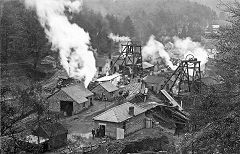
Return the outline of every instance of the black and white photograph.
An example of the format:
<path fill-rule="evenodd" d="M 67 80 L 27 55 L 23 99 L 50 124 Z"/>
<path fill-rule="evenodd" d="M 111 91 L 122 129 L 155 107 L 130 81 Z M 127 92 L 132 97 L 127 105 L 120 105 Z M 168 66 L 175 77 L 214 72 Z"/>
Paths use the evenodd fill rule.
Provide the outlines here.
<path fill-rule="evenodd" d="M 7 154 L 240 154 L 240 0 L 0 0 L 0 83 L 1 95 L 0 115 L 1 119 L 0 132 L 0 154 Z"/>

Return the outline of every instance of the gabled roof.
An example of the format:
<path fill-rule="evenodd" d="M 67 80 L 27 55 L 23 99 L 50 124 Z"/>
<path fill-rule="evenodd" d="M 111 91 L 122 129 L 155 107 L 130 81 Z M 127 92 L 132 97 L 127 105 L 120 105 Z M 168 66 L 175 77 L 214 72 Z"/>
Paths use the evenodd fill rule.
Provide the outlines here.
<path fill-rule="evenodd" d="M 80 96 L 79 95 L 83 97 L 88 97 L 93 95 L 93 93 L 86 88 L 85 88 L 83 84 L 75 84 L 77 85 L 72 85 L 65 87 L 61 89 L 63 91 L 70 96 L 76 95 Z"/>
<path fill-rule="evenodd" d="M 137 105 L 133 104 L 129 102 L 126 102 L 126 103 L 119 105 L 108 110 L 93 118 L 94 120 L 103 121 L 118 123 L 122 122 L 133 117 L 133 116 L 129 115 L 129 107 L 134 107 L 134 116 L 135 116 L 145 112 L 147 110 Z"/>
<path fill-rule="evenodd" d="M 83 86 L 84 85 L 79 84 L 77 85 L 71 85 L 67 87 L 62 88 L 62 89 L 52 96 L 51 95 L 50 99 L 54 99 L 64 101 L 74 101 L 80 104 L 84 102 L 88 101 L 86 97 L 92 96 L 94 94 Z"/>
<path fill-rule="evenodd" d="M 41 125 L 40 124 L 40 128 L 36 126 L 36 129 L 35 127 L 34 132 L 37 134 L 35 135 L 40 135 L 38 136 L 49 138 L 53 136 L 57 136 L 63 134 L 68 133 L 68 130 L 61 124 L 57 122 L 55 123 L 48 123 Z M 38 130 L 41 129 L 44 131 L 44 134 L 38 134 L 42 131 Z"/>
<path fill-rule="evenodd" d="M 104 82 L 100 84 L 101 86 L 109 92 L 113 92 L 117 90 L 118 90 L 118 88 L 110 82 Z"/>
<path fill-rule="evenodd" d="M 165 83 L 163 82 L 168 80 L 165 78 L 165 77 L 153 75 L 149 75 L 145 77 L 144 76 L 143 80 L 148 83 L 152 83 L 159 84 Z"/>

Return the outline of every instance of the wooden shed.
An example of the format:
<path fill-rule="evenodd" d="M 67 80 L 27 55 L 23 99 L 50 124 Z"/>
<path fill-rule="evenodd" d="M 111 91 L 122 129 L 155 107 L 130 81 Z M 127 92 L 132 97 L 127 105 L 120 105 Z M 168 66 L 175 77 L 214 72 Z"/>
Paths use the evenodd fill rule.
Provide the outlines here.
<path fill-rule="evenodd" d="M 110 101 L 113 100 L 115 95 L 118 90 L 118 88 L 110 82 L 105 82 L 98 84 L 96 87 L 91 90 L 94 93 L 96 98 L 102 99 Z"/>
<path fill-rule="evenodd" d="M 72 85 L 63 88 L 48 98 L 49 105 L 49 109 L 54 112 L 62 112 L 66 115 L 64 116 L 71 116 L 78 113 L 92 105 L 93 97 L 93 93 L 84 87 L 84 85 L 78 84 L 74 85 Z"/>
<path fill-rule="evenodd" d="M 61 124 L 57 122 L 55 123 L 49 123 L 41 124 L 40 126 L 36 126 L 33 130 L 33 132 L 32 134 L 39 137 L 45 138 L 49 140 L 48 143 L 48 149 L 50 150 L 59 148 L 63 146 L 67 145 L 67 138 L 68 130 Z"/>
<path fill-rule="evenodd" d="M 168 80 L 168 79 L 162 76 L 150 75 L 147 76 L 143 78 L 143 82 L 144 82 L 146 87 L 153 91 L 157 93 L 159 93 L 162 88 L 163 90 L 163 88 L 165 84 Z M 167 92 L 172 84 L 171 80 L 170 83 L 168 83 L 165 87 L 166 91 L 167 89 Z"/>

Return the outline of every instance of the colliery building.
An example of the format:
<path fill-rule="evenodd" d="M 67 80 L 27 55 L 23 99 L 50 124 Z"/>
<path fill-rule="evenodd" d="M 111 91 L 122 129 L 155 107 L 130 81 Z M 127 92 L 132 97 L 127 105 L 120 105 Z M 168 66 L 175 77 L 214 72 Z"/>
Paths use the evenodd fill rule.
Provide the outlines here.
<path fill-rule="evenodd" d="M 145 128 L 146 117 L 145 115 L 146 109 L 143 108 L 137 105 L 127 102 L 125 103 L 112 108 L 93 118 L 95 125 L 96 129 L 100 128 L 99 129 L 101 136 L 108 136 L 112 138 L 118 139 L 122 139 L 123 138 L 129 134 Z"/>
<path fill-rule="evenodd" d="M 98 84 L 96 87 L 91 90 L 94 94 L 94 97 L 98 99 L 106 100 L 110 101 L 113 100 L 115 95 L 118 90 L 118 87 L 117 87 L 110 82 L 105 82 Z"/>
<path fill-rule="evenodd" d="M 65 116 L 71 116 L 78 113 L 92 105 L 93 97 L 93 93 L 84 87 L 84 85 L 80 84 L 75 84 L 77 85 L 72 85 L 65 87 L 61 88 L 61 90 L 60 90 L 48 98 L 49 106 L 49 110 L 56 112 L 60 112 L 64 113 Z"/>
<path fill-rule="evenodd" d="M 154 92 L 159 93 L 161 89 L 165 88 L 168 92 L 170 85 L 171 87 L 172 83 L 170 80 L 167 84 L 166 83 L 168 80 L 167 78 L 160 76 L 153 75 L 149 75 L 145 77 L 144 76 L 143 81 L 146 87 L 150 89 L 150 90 Z M 166 84 L 166 85 L 164 88 L 165 83 Z"/>

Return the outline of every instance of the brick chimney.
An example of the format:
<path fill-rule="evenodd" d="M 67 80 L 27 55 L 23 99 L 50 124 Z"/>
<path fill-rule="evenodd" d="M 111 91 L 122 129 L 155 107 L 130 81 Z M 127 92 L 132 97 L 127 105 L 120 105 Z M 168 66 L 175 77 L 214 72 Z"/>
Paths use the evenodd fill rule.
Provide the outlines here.
<path fill-rule="evenodd" d="M 130 107 L 129 108 L 129 115 L 134 116 L 134 107 L 132 106 Z"/>

